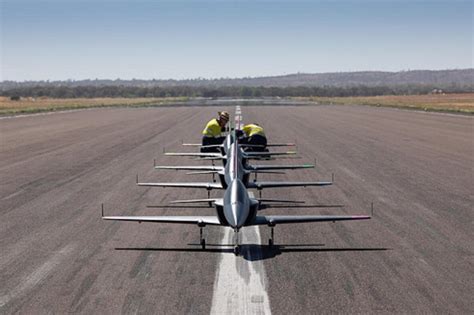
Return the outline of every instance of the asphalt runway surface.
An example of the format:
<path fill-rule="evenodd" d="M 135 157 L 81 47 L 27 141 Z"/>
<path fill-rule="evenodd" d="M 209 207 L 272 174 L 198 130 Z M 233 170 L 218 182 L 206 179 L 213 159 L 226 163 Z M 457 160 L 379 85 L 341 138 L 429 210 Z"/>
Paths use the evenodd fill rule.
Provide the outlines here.
<path fill-rule="evenodd" d="M 162 205 L 174 199 L 205 198 L 207 192 L 195 189 L 146 188 L 135 186 L 136 173 L 144 181 L 201 181 L 210 179 L 207 175 L 185 176 L 185 172 L 153 170 L 153 158 L 161 165 L 202 164 L 192 159 L 162 156 L 162 151 L 193 151 L 180 145 L 182 141 L 199 142 L 202 128 L 218 109 L 227 109 L 233 115 L 235 107 L 220 107 L 120 109 L 97 109 L 4 119 L 0 119 L 0 314 L 85 313 L 115 314 L 120 313 L 185 313 L 202 314 L 219 312 L 219 297 L 232 294 L 232 280 L 252 273 L 241 269 L 237 275 L 227 273 L 223 266 L 254 266 L 263 292 L 237 304 L 257 304 L 268 299 L 270 312 L 278 314 L 329 313 L 447 313 L 465 314 L 474 312 L 474 223 L 473 202 L 474 134 L 472 117 L 377 108 L 332 106 L 242 107 L 243 121 L 263 124 L 270 142 L 297 142 L 300 159 L 258 162 L 275 164 L 316 163 L 316 169 L 289 171 L 284 175 L 264 174 L 258 178 L 272 180 L 329 180 L 335 172 L 334 186 L 319 188 L 267 189 L 262 196 L 306 200 L 306 205 L 346 205 L 341 208 L 276 208 L 262 210 L 268 214 L 370 214 L 370 202 L 374 202 L 374 217 L 368 221 L 282 225 L 275 228 L 275 248 L 267 247 L 269 227 L 247 230 L 262 240 L 243 245 L 242 256 L 235 257 L 224 235 L 225 228 L 205 227 L 208 249 L 204 251 L 198 246 L 199 230 L 194 226 L 101 221 L 100 206 L 104 202 L 106 215 L 213 215 L 213 208 L 147 208 L 148 205 Z M 222 195 L 222 191 L 213 191 L 212 196 Z M 252 312 L 236 308 L 235 312 Z"/>

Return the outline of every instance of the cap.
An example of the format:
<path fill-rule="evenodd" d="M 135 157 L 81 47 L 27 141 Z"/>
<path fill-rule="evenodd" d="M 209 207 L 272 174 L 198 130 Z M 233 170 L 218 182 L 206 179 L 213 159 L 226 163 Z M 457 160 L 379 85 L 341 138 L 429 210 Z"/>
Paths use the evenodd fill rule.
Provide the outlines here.
<path fill-rule="evenodd" d="M 226 111 L 221 111 L 223 112 L 218 112 L 219 118 L 221 120 L 229 121 L 230 117 L 229 113 Z"/>

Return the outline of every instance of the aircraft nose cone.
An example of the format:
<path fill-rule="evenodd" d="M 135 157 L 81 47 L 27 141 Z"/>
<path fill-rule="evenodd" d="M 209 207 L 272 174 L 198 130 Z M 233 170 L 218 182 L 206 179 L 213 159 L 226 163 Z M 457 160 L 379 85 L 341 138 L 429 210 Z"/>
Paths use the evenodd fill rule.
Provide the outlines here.
<path fill-rule="evenodd" d="M 238 228 L 242 227 L 245 223 L 247 219 L 249 211 L 249 207 L 248 198 L 246 194 L 246 189 L 239 179 L 232 181 L 231 185 L 227 188 L 226 193 L 224 199 L 225 203 L 224 208 L 224 214 L 227 221 L 229 225 L 233 228 Z"/>
<path fill-rule="evenodd" d="M 230 211 L 225 212 L 225 216 L 227 221 L 231 227 L 236 228 L 240 228 L 243 224 L 245 221 L 245 219 L 239 209 L 242 206 L 237 202 L 236 202 L 232 204 L 230 208 L 231 208 Z"/>
<path fill-rule="evenodd" d="M 244 224 L 246 220 L 246 215 L 244 213 L 240 212 L 239 211 L 237 218 L 236 223 L 237 221 L 236 226 L 237 228 L 241 228 Z"/>

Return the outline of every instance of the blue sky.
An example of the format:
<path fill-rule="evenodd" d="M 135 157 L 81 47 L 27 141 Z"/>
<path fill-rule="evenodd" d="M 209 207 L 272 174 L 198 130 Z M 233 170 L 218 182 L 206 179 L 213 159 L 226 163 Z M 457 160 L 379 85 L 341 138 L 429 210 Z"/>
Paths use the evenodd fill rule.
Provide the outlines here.
<path fill-rule="evenodd" d="M 310 73 L 373 70 L 396 71 L 414 69 L 449 69 L 473 67 L 473 1 L 406 1 L 402 0 L 358 1 L 283 1 L 225 1 L 177 0 L 173 1 L 113 0 L 0 0 L 1 6 L 1 59 L 0 80 L 53 80 L 99 78 L 120 79 L 166 79 L 238 77 L 276 75 L 300 72 Z"/>

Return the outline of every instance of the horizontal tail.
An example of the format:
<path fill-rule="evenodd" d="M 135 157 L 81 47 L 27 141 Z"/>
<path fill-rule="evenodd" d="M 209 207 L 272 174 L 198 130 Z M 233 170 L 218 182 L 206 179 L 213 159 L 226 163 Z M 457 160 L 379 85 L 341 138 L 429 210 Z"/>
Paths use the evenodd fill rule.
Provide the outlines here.
<path fill-rule="evenodd" d="M 249 188 L 255 188 L 259 190 L 266 188 L 274 188 L 295 187 L 320 186 L 327 186 L 332 185 L 332 182 L 325 181 L 322 181 L 318 182 L 249 182 L 248 187 Z"/>
<path fill-rule="evenodd" d="M 328 222 L 343 221 L 360 220 L 364 220 L 371 219 L 371 217 L 365 215 L 347 216 L 325 215 L 269 215 L 267 216 L 257 216 L 254 221 L 252 225 L 267 225 L 274 226 L 278 224 L 302 223 L 317 222 Z"/>

